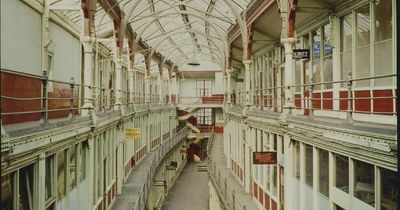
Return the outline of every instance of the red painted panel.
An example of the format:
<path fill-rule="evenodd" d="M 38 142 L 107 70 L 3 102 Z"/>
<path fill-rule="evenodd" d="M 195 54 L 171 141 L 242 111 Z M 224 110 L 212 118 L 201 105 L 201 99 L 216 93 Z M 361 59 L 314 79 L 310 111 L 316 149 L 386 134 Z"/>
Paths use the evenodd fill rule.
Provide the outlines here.
<path fill-rule="evenodd" d="M 222 127 L 215 127 L 215 132 L 218 133 L 223 133 L 223 129 L 225 128 Z"/>
<path fill-rule="evenodd" d="M 69 109 L 70 107 L 70 101 L 71 93 L 70 86 L 66 84 L 53 83 L 53 91 L 47 93 L 49 98 L 55 97 L 53 98 L 66 98 L 64 99 L 49 99 L 48 104 L 49 110 L 60 109 Z M 53 111 L 49 112 L 49 116 L 48 114 L 49 119 L 61 118 L 68 117 L 68 116 L 70 112 L 69 110 L 64 110 L 62 111 Z M 78 107 L 78 89 L 76 86 L 74 89 L 74 98 L 73 107 L 76 108 Z M 74 110 L 74 114 L 78 114 L 78 110 Z"/>
<path fill-rule="evenodd" d="M 111 194 L 111 188 L 110 191 L 109 191 L 107 196 L 108 198 L 108 207 L 111 203 L 111 199 L 112 201 Z"/>
<path fill-rule="evenodd" d="M 270 198 L 267 193 L 264 193 L 264 202 L 265 200 L 264 205 L 265 209 L 268 210 L 270 209 Z"/>
<path fill-rule="evenodd" d="M 41 97 L 41 80 L 32 78 L 25 76 L 17 75 L 9 73 L 5 73 L 1 72 L 1 95 L 5 96 L 23 98 L 32 98 Z M 39 111 L 41 108 L 41 100 L 32 100 L 20 101 L 2 98 L 1 102 L 1 112 L 4 113 L 12 112 L 33 111 Z M 40 113 L 34 113 L 30 114 L 7 115 L 2 117 L 2 124 L 10 124 L 26 122 L 31 121 L 38 121 L 40 118 Z"/>
<path fill-rule="evenodd" d="M 321 109 L 321 102 L 320 97 L 321 99 L 321 93 L 313 93 L 312 96 L 313 97 L 312 100 L 313 98 L 312 103 L 312 108 L 317 109 Z"/>
<path fill-rule="evenodd" d="M 356 91 L 354 92 L 355 96 L 355 98 L 364 98 L 362 99 L 355 99 L 355 110 L 358 111 L 371 111 L 371 107 L 370 92 L 369 90 L 365 90 L 361 91 Z"/>
<path fill-rule="evenodd" d="M 253 194 L 256 199 L 258 199 L 258 187 L 256 183 L 254 181 L 253 184 Z"/>
<path fill-rule="evenodd" d="M 333 92 L 324 92 L 323 95 L 323 109 L 333 109 L 333 99 L 332 101 L 333 96 Z"/>
<path fill-rule="evenodd" d="M 294 104 L 296 108 L 301 108 L 301 94 L 294 94 Z"/>
<path fill-rule="evenodd" d="M 347 110 L 348 100 L 347 102 L 348 92 L 346 91 L 340 91 L 339 94 L 339 109 L 342 110 Z"/>
<path fill-rule="evenodd" d="M 259 197 L 258 195 L 259 199 L 259 201 L 262 205 L 264 202 L 264 195 L 263 197 L 264 193 L 262 189 L 261 188 L 261 187 L 259 187 Z"/>
<path fill-rule="evenodd" d="M 271 199 L 271 210 L 277 210 L 277 205 L 275 201 Z"/>
<path fill-rule="evenodd" d="M 373 93 L 373 97 L 389 97 L 387 98 L 381 98 L 373 99 L 373 111 L 376 112 L 392 112 L 394 111 L 393 104 L 393 98 L 388 98 L 393 96 L 392 90 L 374 90 Z"/>

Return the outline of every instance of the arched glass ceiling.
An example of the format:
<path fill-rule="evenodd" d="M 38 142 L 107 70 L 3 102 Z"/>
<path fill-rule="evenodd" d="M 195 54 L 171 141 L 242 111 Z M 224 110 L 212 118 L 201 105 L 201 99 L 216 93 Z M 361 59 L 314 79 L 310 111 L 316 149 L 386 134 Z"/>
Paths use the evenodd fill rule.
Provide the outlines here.
<path fill-rule="evenodd" d="M 227 30 L 236 23 L 236 19 L 232 9 L 236 10 L 236 14 L 241 14 L 252 0 L 149 0 L 109 0 L 116 3 L 112 6 L 118 6 L 124 12 L 126 21 L 131 27 L 135 33 L 139 35 L 142 40 L 155 50 L 179 66 L 183 65 L 196 54 L 196 59 L 201 60 L 207 60 L 222 64 L 224 60 L 224 43 L 226 39 Z M 113 24 L 112 20 L 105 10 L 98 4 L 95 19 L 95 26 L 96 36 L 103 38 L 112 37 Z M 82 12 L 78 10 L 71 11 L 63 11 L 64 15 L 68 16 L 78 27 L 82 27 Z M 80 8 L 81 0 L 50 0 L 51 5 L 75 6 Z M 110 42 L 103 43 L 112 49 L 114 43 Z"/>

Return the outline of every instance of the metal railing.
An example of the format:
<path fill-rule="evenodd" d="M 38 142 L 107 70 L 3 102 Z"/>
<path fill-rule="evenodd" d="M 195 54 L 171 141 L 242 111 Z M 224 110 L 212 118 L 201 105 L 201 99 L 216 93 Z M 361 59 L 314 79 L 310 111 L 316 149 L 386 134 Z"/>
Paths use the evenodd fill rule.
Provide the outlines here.
<path fill-rule="evenodd" d="M 221 175 L 221 170 L 212 159 L 211 150 L 214 138 L 214 129 L 212 129 L 212 132 L 206 146 L 208 159 L 207 168 L 208 174 L 213 185 L 217 192 L 220 199 L 225 207 L 226 208 L 232 210 L 246 210 L 247 207 L 242 199 L 236 195 L 236 191 L 229 183 L 228 178 Z"/>
<path fill-rule="evenodd" d="M 224 102 L 224 96 L 222 95 L 215 95 L 213 96 L 192 97 L 184 96 L 179 97 L 179 104 L 187 105 L 187 104 L 191 105 L 193 104 L 197 105 L 202 104 L 223 104 Z"/>
<path fill-rule="evenodd" d="M 167 94 L 161 97 L 156 93 L 147 94 L 140 92 L 130 92 L 126 90 L 117 90 L 112 88 L 108 88 L 86 85 L 79 83 L 72 77 L 69 81 L 65 81 L 49 79 L 46 72 L 41 76 L 6 70 L 2 69 L 0 74 L 7 74 L 11 76 L 17 76 L 31 79 L 36 86 L 30 87 L 30 91 L 25 90 L 15 93 L 2 91 L 1 96 L 1 101 L 5 111 L 1 112 L 2 124 L 12 124 L 22 122 L 22 116 L 30 115 L 30 121 L 40 121 L 40 124 L 44 125 L 48 124 L 49 118 L 72 118 L 81 114 L 83 110 L 91 110 L 100 111 L 112 110 L 117 107 L 131 107 L 135 104 L 172 104 L 172 100 L 169 100 L 171 96 Z M 82 92 L 87 91 L 88 88 L 91 93 L 91 97 L 84 97 Z M 37 89 L 37 93 L 33 92 Z"/>
<path fill-rule="evenodd" d="M 314 110 L 323 110 L 339 112 L 346 112 L 350 120 L 353 113 L 375 114 L 396 115 L 395 105 L 397 99 L 395 95 L 396 87 L 393 85 L 387 88 L 373 87 L 354 87 L 356 82 L 365 81 L 370 81 L 387 78 L 396 78 L 396 74 L 385 75 L 372 77 L 352 78 L 350 73 L 345 80 L 341 80 L 328 82 L 311 82 L 307 84 L 303 84 L 288 86 L 280 86 L 276 87 L 259 89 L 248 91 L 230 92 L 225 94 L 225 102 L 242 107 L 247 106 L 255 106 L 263 110 L 267 110 L 275 112 L 281 112 L 285 109 L 302 109 L 306 111 L 306 115 L 312 115 Z M 321 89 L 315 90 L 316 86 L 328 85 L 341 84 L 342 87 L 329 89 Z M 370 107 L 364 110 L 356 105 L 366 100 L 370 100 Z M 386 103 L 392 104 L 386 110 L 381 108 L 377 109 L 373 104 Z M 384 96 L 376 96 L 376 92 L 383 90 L 392 91 L 392 93 Z M 339 101 L 339 107 L 334 108 L 333 101 Z M 360 96 L 362 91 L 370 91 L 366 96 Z M 292 94 L 285 97 L 285 90 L 289 90 Z M 287 106 L 286 102 L 290 102 L 291 107 Z M 296 92 L 293 88 L 297 88 Z"/>
<path fill-rule="evenodd" d="M 159 165 L 162 161 L 164 159 L 165 155 L 169 153 L 171 149 L 175 147 L 179 142 L 181 142 L 188 133 L 188 129 L 186 127 L 182 129 L 175 135 L 168 140 L 163 142 L 157 149 L 152 152 L 153 157 L 152 158 L 150 166 L 143 185 L 139 195 L 139 198 L 136 206 L 131 209 L 138 210 L 142 210 L 146 209 L 146 203 L 148 194 L 154 178 L 154 176 Z"/>

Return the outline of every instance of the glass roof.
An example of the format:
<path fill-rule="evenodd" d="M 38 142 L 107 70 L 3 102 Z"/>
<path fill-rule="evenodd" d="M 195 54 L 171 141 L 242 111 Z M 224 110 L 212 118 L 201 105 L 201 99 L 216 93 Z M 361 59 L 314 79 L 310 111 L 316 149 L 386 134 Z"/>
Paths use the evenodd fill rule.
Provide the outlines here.
<path fill-rule="evenodd" d="M 137 35 L 147 44 L 157 52 L 161 53 L 168 60 L 170 60 L 179 67 L 185 64 L 190 60 L 201 60 L 210 61 L 222 65 L 224 58 L 223 51 L 228 29 L 237 22 L 232 9 L 236 10 L 237 14 L 241 14 L 249 4 L 251 0 L 141 0 L 102 0 L 108 2 L 113 7 L 119 7 L 124 13 L 126 21 Z M 96 37 L 107 38 L 112 38 L 113 22 L 111 18 L 102 7 L 98 3 L 95 18 L 95 25 Z M 82 12 L 79 10 L 63 10 L 64 15 L 71 19 L 78 27 L 82 27 Z M 81 0 L 53 0 L 49 5 L 68 6 L 73 6 L 80 7 Z M 113 49 L 114 42 L 105 41 L 102 43 L 111 49 Z"/>

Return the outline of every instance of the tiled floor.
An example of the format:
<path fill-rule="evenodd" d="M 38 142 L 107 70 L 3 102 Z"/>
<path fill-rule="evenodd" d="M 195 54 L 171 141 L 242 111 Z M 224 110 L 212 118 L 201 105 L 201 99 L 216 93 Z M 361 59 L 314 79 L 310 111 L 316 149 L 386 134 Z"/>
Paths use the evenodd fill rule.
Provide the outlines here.
<path fill-rule="evenodd" d="M 197 165 L 205 165 L 204 161 L 203 163 L 188 163 L 187 165 L 173 187 L 168 194 L 168 195 L 162 206 L 162 210 L 209 210 L 209 197 L 208 180 L 208 176 L 206 172 L 197 172 Z"/>

